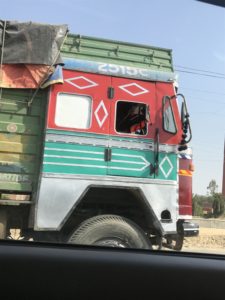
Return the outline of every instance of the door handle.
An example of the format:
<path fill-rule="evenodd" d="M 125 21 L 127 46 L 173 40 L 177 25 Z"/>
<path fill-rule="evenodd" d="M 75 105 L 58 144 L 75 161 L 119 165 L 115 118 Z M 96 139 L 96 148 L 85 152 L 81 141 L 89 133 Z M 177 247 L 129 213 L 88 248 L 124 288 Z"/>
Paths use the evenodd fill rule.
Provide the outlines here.
<path fill-rule="evenodd" d="M 107 161 L 111 161 L 112 155 L 112 149 L 110 148 L 106 148 L 104 154 L 104 160 Z"/>

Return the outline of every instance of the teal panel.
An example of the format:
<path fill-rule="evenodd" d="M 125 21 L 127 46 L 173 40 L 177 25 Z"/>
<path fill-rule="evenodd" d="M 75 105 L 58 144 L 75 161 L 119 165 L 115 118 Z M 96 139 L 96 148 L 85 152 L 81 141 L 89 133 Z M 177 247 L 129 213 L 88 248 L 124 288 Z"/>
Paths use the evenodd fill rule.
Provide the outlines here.
<path fill-rule="evenodd" d="M 177 181 L 177 155 L 174 153 L 159 153 L 159 162 L 158 175 L 150 174 L 150 165 L 155 166 L 155 156 L 154 151 L 141 149 L 139 150 L 125 148 L 113 147 L 111 149 L 111 160 L 107 162 L 105 160 L 105 151 L 107 147 L 101 146 L 88 145 L 64 142 L 46 142 L 44 150 L 44 160 L 43 171 L 49 173 L 67 174 L 100 175 L 120 176 L 144 178 L 154 178 L 162 180 L 170 180 Z M 96 137 L 96 135 L 89 134 L 85 136 L 90 138 L 91 143 L 91 137 Z M 48 133 L 57 134 L 53 132 L 48 130 Z M 60 135 L 64 134 L 61 131 Z"/>
<path fill-rule="evenodd" d="M 177 154 L 173 153 L 160 153 L 159 156 L 159 164 L 158 175 L 156 175 L 157 180 L 158 179 L 167 180 L 172 180 L 177 181 Z"/>
<path fill-rule="evenodd" d="M 112 154 L 111 161 L 109 161 L 108 166 L 108 175 L 121 176 L 137 177 L 148 178 L 152 178 L 153 176 L 154 175 L 150 175 L 150 163 L 153 164 L 154 162 L 154 152 L 152 151 L 136 150 L 117 148 L 112 148 Z"/>
<path fill-rule="evenodd" d="M 105 148 L 101 147 L 86 145 L 63 143 L 46 142 L 45 144 L 44 153 L 43 172 L 51 173 L 68 174 L 73 174 L 102 175 L 106 175 L 107 167 L 107 163 L 104 159 L 104 154 Z"/>

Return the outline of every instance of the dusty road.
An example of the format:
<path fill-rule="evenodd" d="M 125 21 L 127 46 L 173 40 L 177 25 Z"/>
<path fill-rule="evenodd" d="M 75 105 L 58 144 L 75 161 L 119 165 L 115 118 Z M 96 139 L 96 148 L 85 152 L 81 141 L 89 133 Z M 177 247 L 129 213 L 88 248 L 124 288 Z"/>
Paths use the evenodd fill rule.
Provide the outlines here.
<path fill-rule="evenodd" d="M 225 254 L 225 229 L 207 228 L 200 228 L 199 231 L 199 236 L 195 237 L 186 237 L 184 243 L 182 251 L 195 252 L 203 252 L 210 253 Z"/>
<path fill-rule="evenodd" d="M 187 252 L 209 253 L 220 254 L 224 254 L 225 256 L 225 229 L 207 228 L 201 228 L 200 226 L 199 232 L 199 236 L 195 237 L 186 237 L 184 241 L 184 245 L 183 246 L 182 251 Z M 13 230 L 12 229 L 11 234 L 14 239 L 20 239 L 20 234 L 19 230 Z M 162 249 L 166 251 L 169 249 Z"/>

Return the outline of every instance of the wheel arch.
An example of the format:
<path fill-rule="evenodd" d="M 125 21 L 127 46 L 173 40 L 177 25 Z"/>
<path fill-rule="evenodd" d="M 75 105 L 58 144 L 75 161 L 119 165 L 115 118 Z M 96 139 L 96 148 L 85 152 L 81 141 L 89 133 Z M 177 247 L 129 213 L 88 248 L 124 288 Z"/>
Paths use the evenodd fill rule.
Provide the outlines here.
<path fill-rule="evenodd" d="M 111 186 L 89 185 L 82 194 L 67 216 L 62 225 L 61 233 L 68 234 L 82 222 L 88 218 L 103 214 L 115 214 L 129 219 L 141 227 L 145 231 L 160 234 L 163 232 L 162 227 L 153 210 L 140 187 L 131 187 Z"/>

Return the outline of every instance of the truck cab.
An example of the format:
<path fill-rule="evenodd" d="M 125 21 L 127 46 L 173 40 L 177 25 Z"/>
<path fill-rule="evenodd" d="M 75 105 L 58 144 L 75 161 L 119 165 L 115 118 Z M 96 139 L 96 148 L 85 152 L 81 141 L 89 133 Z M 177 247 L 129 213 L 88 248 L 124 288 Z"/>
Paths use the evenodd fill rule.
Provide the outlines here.
<path fill-rule="evenodd" d="M 178 191 L 179 184 L 182 180 L 179 173 L 179 154 L 186 149 L 191 137 L 189 117 L 184 96 L 176 93 L 174 86 L 176 77 L 173 71 L 171 50 L 142 45 L 100 39 L 70 34 L 66 39 L 61 50 L 64 65 L 62 71 L 64 83 L 57 83 L 43 90 L 41 100 L 36 100 L 29 110 L 24 110 L 24 116 L 20 122 L 26 119 L 23 134 L 29 134 L 36 117 L 32 115 L 36 105 L 44 108 L 37 113 L 40 126 L 35 142 L 33 162 L 31 164 L 36 175 L 29 178 L 30 171 L 26 171 L 30 185 L 17 184 L 18 190 L 3 184 L 1 192 L 11 196 L 23 194 L 27 197 L 16 203 L 23 218 L 21 229 L 22 235 L 29 235 L 38 240 L 47 239 L 72 243 L 144 248 L 161 247 L 163 243 L 168 246 L 179 237 L 179 245 L 183 238 L 182 224 L 185 219 L 181 217 L 184 199 L 179 198 Z M 8 127 L 2 130 L 2 137 L 7 131 L 7 143 L 10 138 L 20 139 L 22 134 L 17 129 L 9 131 L 13 126 L 13 121 L 7 121 Z M 0 199 L 7 209 L 7 214 L 12 215 L 14 210 L 13 199 Z M 29 162 L 24 156 L 24 147 L 20 149 L 19 164 L 24 167 Z M 7 112 L 9 117 L 18 118 L 18 112 Z M 16 155 L 12 150 L 8 150 L 11 162 Z M 25 138 L 19 140 L 23 147 Z M 12 93 L 17 94 L 15 88 Z"/>

